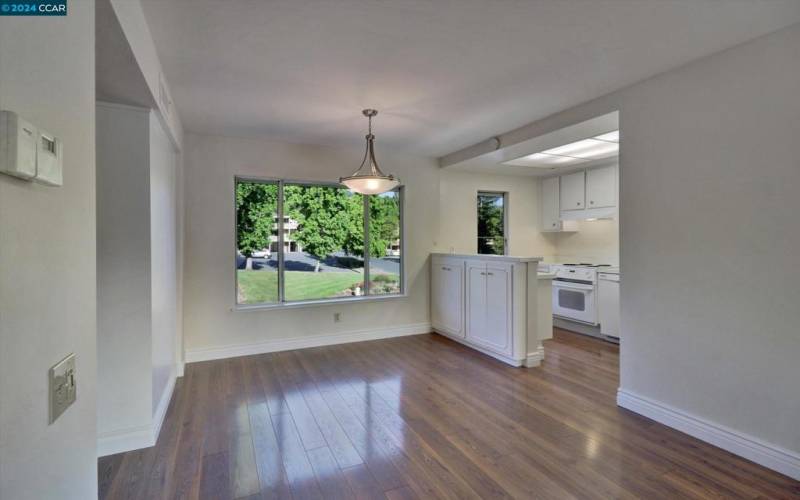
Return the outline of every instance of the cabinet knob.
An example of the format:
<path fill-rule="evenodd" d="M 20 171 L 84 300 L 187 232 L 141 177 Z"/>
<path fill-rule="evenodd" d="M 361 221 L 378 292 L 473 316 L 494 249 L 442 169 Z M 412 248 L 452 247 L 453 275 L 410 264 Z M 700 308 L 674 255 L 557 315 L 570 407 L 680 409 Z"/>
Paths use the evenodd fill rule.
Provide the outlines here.
<path fill-rule="evenodd" d="M 493 274 L 494 273 L 491 272 L 487 273 L 489 276 L 493 276 Z"/>
<path fill-rule="evenodd" d="M 594 201 L 590 201 L 590 204 L 594 204 Z"/>
<path fill-rule="evenodd" d="M 579 202 L 577 202 L 577 206 L 580 206 L 582 204 Z"/>
<path fill-rule="evenodd" d="M 552 227 L 556 227 L 557 224 L 556 223 L 552 223 Z"/>

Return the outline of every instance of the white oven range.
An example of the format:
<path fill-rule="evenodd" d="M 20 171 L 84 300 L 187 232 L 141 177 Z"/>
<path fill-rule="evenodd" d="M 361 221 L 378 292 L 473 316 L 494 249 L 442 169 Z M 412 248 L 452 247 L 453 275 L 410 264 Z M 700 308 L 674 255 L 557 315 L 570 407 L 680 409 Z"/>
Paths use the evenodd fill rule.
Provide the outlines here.
<path fill-rule="evenodd" d="M 597 326 L 599 322 L 597 307 L 597 275 L 598 269 L 603 266 L 588 264 L 561 264 L 550 266 L 550 271 L 555 273 L 555 277 L 552 282 L 553 304 L 553 314 L 558 317 L 591 325 Z"/>

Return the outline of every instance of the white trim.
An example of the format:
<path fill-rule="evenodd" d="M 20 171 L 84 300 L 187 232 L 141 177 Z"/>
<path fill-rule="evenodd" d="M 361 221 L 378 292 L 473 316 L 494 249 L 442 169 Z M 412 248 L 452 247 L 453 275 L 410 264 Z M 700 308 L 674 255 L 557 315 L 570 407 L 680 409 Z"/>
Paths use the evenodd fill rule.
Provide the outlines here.
<path fill-rule="evenodd" d="M 617 393 L 617 405 L 637 413 L 742 457 L 795 479 L 800 480 L 800 454 L 765 442 L 759 439 L 710 421 L 695 416 L 675 408 L 620 388 Z"/>
<path fill-rule="evenodd" d="M 168 383 L 163 392 L 157 408 L 153 416 L 152 431 L 152 439 L 153 445 L 156 443 L 168 409 L 174 390 L 176 382 L 176 366 L 173 370 L 168 381 Z"/>
<path fill-rule="evenodd" d="M 530 368 L 534 367 L 538 367 L 544 359 L 545 353 L 544 347 L 540 344 L 538 348 L 533 352 L 528 353 L 524 366 Z"/>
<path fill-rule="evenodd" d="M 373 340 L 428 333 L 432 332 L 430 323 L 418 323 L 393 327 L 373 328 L 333 334 L 272 340 L 257 343 L 194 349 L 187 349 L 185 353 L 186 364 L 196 362 L 281 351 Z"/>
<path fill-rule="evenodd" d="M 254 304 L 250 305 L 244 304 L 238 304 L 232 307 L 230 311 L 237 312 L 245 312 L 289 309 L 335 305 L 345 303 L 377 301 L 409 298 L 408 294 L 402 293 L 397 294 L 369 295 L 353 297 L 299 301 L 265 304 Z"/>
<path fill-rule="evenodd" d="M 162 426 L 173 394 L 176 381 L 175 371 L 181 370 L 181 364 L 172 373 L 153 416 L 150 424 L 111 431 L 98 435 L 97 446 L 98 458 L 119 453 L 150 447 L 156 444 Z"/>
<path fill-rule="evenodd" d="M 150 447 L 154 445 L 152 424 L 122 429 L 102 434 L 98 436 L 97 448 L 99 457 Z"/>
<path fill-rule="evenodd" d="M 176 368 L 176 377 L 179 378 L 184 376 L 185 370 L 185 362 L 181 361 L 177 363 Z"/>

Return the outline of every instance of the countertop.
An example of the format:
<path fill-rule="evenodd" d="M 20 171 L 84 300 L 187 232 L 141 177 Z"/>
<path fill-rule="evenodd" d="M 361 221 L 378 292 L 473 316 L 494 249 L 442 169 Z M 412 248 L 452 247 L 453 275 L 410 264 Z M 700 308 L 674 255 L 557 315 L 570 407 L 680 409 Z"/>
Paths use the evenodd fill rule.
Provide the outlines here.
<path fill-rule="evenodd" d="M 437 253 L 431 253 L 431 257 L 446 257 L 479 260 L 488 260 L 502 262 L 514 262 L 518 263 L 539 262 L 543 260 L 543 257 L 535 257 L 513 256 L 498 255 L 476 254 L 465 254 L 443 253 Z"/>

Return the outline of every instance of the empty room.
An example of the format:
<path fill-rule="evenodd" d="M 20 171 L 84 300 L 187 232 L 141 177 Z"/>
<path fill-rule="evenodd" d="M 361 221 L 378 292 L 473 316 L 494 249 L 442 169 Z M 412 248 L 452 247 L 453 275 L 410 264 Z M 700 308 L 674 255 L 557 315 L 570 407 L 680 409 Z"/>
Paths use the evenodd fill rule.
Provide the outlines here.
<path fill-rule="evenodd" d="M 782 0 L 0 0 L 0 500 L 531 499 L 800 499 L 800 265 L 800 1 Z"/>

